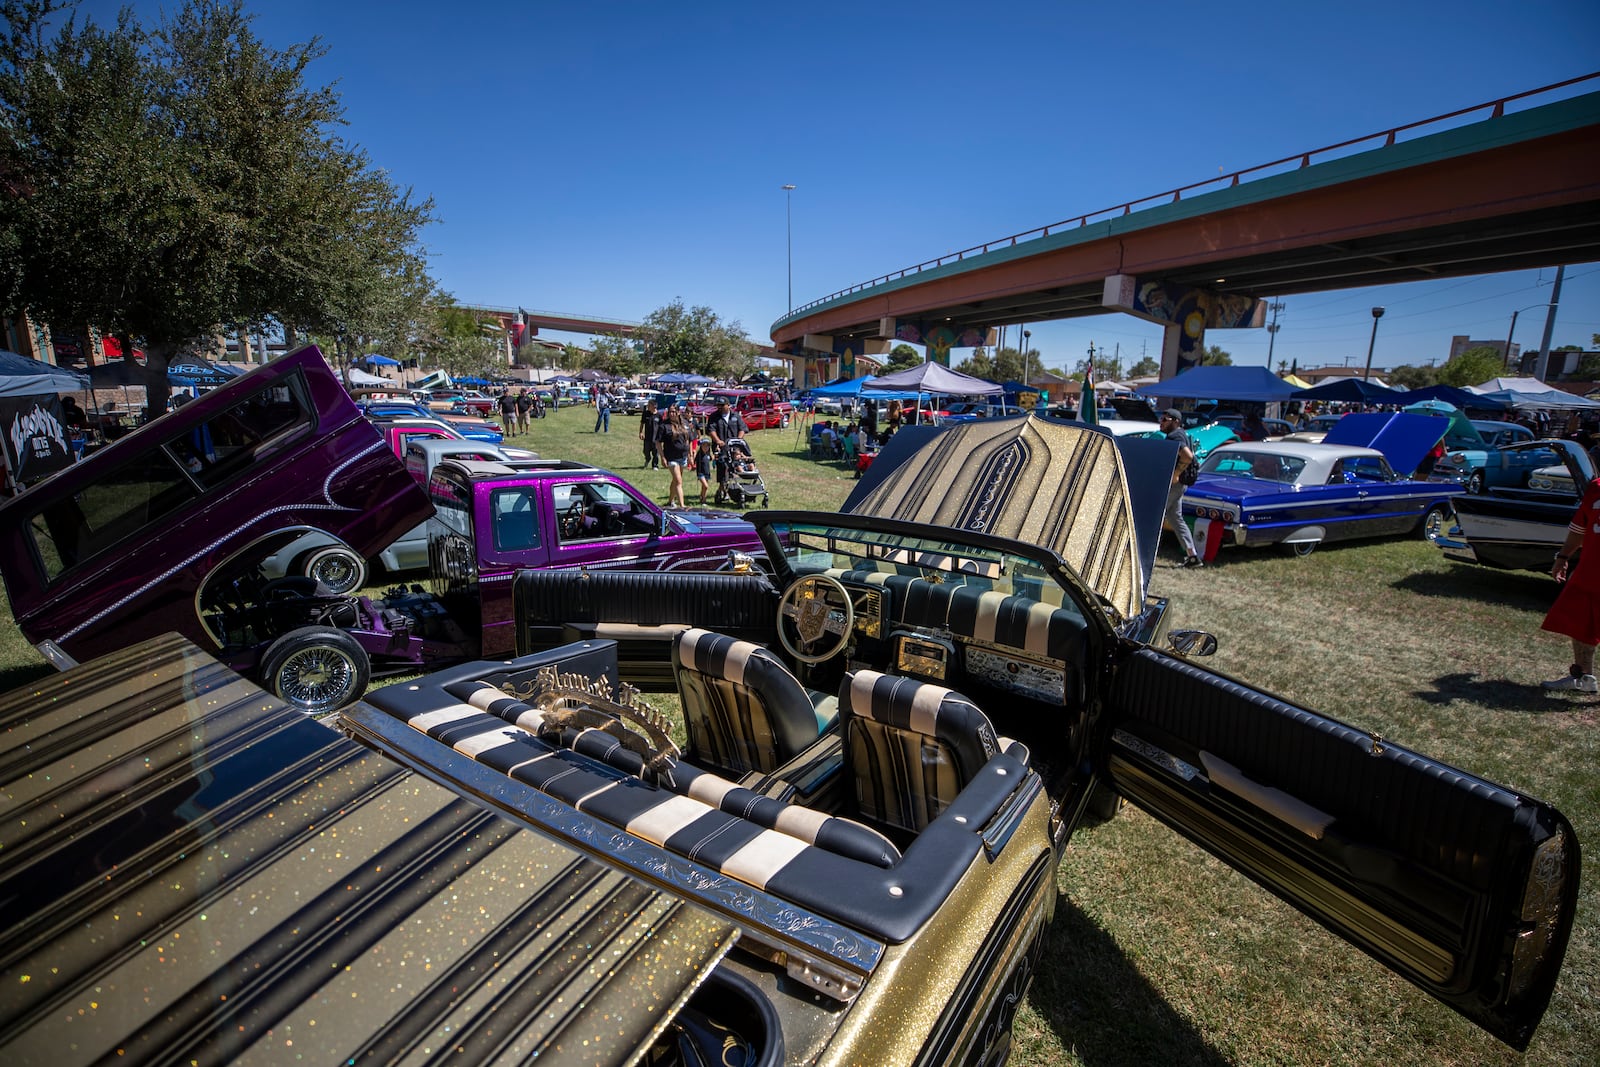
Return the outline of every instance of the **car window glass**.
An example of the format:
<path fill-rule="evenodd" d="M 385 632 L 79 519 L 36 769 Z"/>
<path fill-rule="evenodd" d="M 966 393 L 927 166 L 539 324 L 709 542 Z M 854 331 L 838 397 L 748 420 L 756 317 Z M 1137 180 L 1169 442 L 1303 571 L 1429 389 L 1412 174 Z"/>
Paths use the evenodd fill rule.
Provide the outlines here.
<path fill-rule="evenodd" d="M 437 474 L 429 481 L 429 496 L 435 510 L 435 518 L 452 531 L 466 537 L 471 535 L 470 495 L 467 488 Z"/>
<path fill-rule="evenodd" d="M 1391 480 L 1392 473 L 1387 463 L 1382 457 L 1368 456 L 1347 457 L 1344 462 L 1348 480 L 1375 482 L 1385 482 Z"/>
<path fill-rule="evenodd" d="M 538 547 L 540 543 L 539 528 L 537 517 L 537 492 L 533 487 L 521 486 L 494 491 L 490 499 L 490 508 L 495 547 L 500 550 L 515 551 Z"/>

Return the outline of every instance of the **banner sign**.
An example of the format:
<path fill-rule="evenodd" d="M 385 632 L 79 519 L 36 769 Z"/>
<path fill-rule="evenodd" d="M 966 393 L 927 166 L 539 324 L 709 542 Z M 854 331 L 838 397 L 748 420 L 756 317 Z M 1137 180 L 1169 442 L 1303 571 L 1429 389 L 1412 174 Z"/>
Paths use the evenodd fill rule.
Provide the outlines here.
<path fill-rule="evenodd" d="M 30 482 L 62 470 L 74 461 L 59 399 L 55 394 L 18 397 L 0 397 L 0 430 L 3 434 L 3 446 L 6 463 L 10 468 L 13 481 L 19 484 Z"/>

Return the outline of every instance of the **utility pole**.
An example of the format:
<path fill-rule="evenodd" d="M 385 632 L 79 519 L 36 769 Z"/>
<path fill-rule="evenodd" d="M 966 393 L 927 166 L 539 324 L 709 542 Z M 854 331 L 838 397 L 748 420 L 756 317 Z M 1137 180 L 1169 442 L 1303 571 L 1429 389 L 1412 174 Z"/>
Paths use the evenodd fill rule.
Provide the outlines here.
<path fill-rule="evenodd" d="M 1273 301 L 1268 305 L 1272 313 L 1272 320 L 1267 327 L 1269 334 L 1269 351 L 1266 365 L 1269 370 L 1273 367 L 1273 351 L 1276 334 L 1280 328 L 1277 319 L 1279 312 L 1285 309 L 1286 305 L 1280 301 Z"/>
<path fill-rule="evenodd" d="M 1536 366 L 1536 377 L 1543 382 L 1547 379 L 1549 368 L 1549 358 L 1555 320 L 1558 309 L 1564 274 L 1564 265 L 1558 266 L 1551 292 L 1547 315 Z"/>

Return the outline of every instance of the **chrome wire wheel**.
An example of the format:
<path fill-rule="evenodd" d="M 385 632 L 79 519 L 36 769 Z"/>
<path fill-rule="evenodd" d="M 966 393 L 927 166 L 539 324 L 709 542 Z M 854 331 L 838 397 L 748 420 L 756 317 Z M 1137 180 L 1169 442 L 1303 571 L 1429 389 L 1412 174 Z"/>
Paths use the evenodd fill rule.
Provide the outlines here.
<path fill-rule="evenodd" d="M 266 688 L 288 704 L 308 714 L 319 715 L 334 711 L 356 701 L 364 692 L 370 679 L 370 663 L 364 649 L 348 634 L 326 627 L 306 627 L 282 636 L 269 647 L 262 661 L 262 676 Z"/>

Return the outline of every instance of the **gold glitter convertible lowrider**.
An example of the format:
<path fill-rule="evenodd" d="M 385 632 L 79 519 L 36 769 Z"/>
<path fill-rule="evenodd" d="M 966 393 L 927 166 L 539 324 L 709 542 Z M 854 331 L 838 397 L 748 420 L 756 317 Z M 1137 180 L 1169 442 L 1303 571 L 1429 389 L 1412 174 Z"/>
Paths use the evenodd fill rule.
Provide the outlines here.
<path fill-rule="evenodd" d="M 379 690 L 341 715 L 344 737 L 287 709 L 174 637 L 87 664 L 6 698 L 0 884 L 5 894 L 0 1049 L 4 1062 L 371 1062 L 413 1059 L 579 1063 L 1000 1063 L 1055 901 L 1055 866 L 1075 824 L 1114 789 L 1509 1043 L 1525 1048 L 1550 997 L 1572 922 L 1579 851 L 1569 823 L 1551 807 L 1196 666 L 1208 635 L 1162 632 L 1163 603 L 1144 591 L 1174 449 L 1032 417 L 902 432 L 838 514 L 757 513 L 773 573 L 667 574 L 521 572 L 516 579 L 522 658 L 471 664 Z M 680 753 L 630 685 L 678 689 L 689 739 Z"/>

